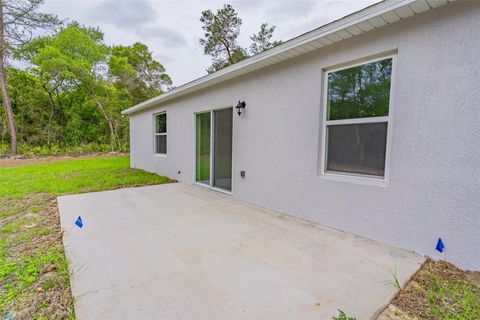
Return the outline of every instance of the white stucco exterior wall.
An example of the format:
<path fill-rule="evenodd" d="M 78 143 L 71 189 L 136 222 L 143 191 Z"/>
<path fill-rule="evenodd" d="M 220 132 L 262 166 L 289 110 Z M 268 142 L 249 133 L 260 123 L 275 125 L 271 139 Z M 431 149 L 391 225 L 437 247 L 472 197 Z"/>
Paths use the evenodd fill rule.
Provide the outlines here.
<path fill-rule="evenodd" d="M 480 270 L 480 31 L 480 1 L 454 3 L 335 44 L 308 54 L 226 82 L 154 108 L 131 115 L 131 165 L 191 184 L 195 177 L 194 112 L 231 106 L 239 100 L 246 100 L 247 106 L 241 117 L 234 115 L 233 159 L 233 197 L 295 216 L 437 258 L 449 260 L 463 268 Z M 397 52 L 394 84 L 391 153 L 388 184 L 384 187 L 329 180 L 319 176 L 322 115 L 322 69 L 387 52 Z M 153 154 L 153 113 L 167 110 L 168 156 L 158 156 Z M 443 254 L 435 252 L 437 238 L 441 236 L 447 248 Z M 240 170 L 246 170 L 246 178 L 240 178 Z"/>

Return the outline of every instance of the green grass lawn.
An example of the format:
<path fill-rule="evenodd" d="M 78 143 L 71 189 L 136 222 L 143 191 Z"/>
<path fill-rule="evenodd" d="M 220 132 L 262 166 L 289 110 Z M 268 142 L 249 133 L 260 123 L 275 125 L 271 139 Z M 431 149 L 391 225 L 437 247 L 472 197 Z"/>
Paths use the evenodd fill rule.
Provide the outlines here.
<path fill-rule="evenodd" d="M 58 195 L 89 192 L 113 189 L 122 187 L 166 183 L 168 178 L 129 168 L 129 158 L 125 156 L 105 157 L 73 159 L 6 168 L 0 168 L 0 319 L 13 316 L 28 319 L 57 319 L 74 318 L 73 307 L 73 300 L 71 296 L 69 280 L 70 271 L 64 253 L 61 237 L 60 225 L 56 201 Z"/>

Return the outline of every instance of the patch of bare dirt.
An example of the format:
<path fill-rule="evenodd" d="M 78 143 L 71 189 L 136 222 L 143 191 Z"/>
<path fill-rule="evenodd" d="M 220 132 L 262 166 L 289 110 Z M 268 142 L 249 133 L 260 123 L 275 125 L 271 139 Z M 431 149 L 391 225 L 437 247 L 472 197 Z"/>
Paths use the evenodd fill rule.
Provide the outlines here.
<path fill-rule="evenodd" d="M 123 155 L 128 155 L 127 153 L 113 152 L 108 153 L 99 153 L 80 155 L 77 156 L 73 155 L 58 156 L 32 157 L 26 157 L 21 155 L 3 158 L 0 158 L 0 168 L 4 168 L 11 167 L 29 165 L 33 164 L 46 163 L 77 158 L 88 158 L 103 157 Z"/>
<path fill-rule="evenodd" d="M 411 317 L 392 304 L 390 304 L 382 313 L 377 319 L 378 320 L 419 320 L 419 319 L 415 317 Z"/>
<path fill-rule="evenodd" d="M 443 308 L 452 310 L 452 306 L 462 299 L 462 292 L 459 292 L 457 296 L 448 296 L 432 295 L 430 288 L 437 286 L 441 283 L 453 282 L 460 286 L 480 288 L 480 272 L 468 271 L 460 269 L 452 264 L 445 261 L 434 261 L 429 259 L 425 263 L 416 273 L 405 287 L 400 291 L 385 310 L 380 315 L 376 320 L 408 320 L 431 319 L 440 320 L 445 318 L 440 314 L 431 314 L 431 300 L 434 299 L 438 305 L 442 304 Z M 471 319 L 461 317 L 460 319 Z M 471 318 L 472 320 L 478 318 Z"/>

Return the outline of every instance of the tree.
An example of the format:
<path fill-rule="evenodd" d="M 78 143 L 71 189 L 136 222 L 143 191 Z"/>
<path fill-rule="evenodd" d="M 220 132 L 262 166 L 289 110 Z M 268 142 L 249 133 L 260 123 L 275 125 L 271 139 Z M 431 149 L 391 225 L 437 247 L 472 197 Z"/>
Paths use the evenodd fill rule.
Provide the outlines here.
<path fill-rule="evenodd" d="M 50 28 L 60 23 L 56 16 L 37 12 L 44 0 L 0 0 L 0 88 L 2 92 L 2 97 L 3 103 L 6 113 L 10 136 L 11 149 L 11 153 L 15 154 L 17 150 L 17 133 L 15 120 L 7 88 L 7 84 L 5 63 L 9 53 L 9 48 L 21 46 L 29 42 L 33 38 L 33 34 L 35 30 Z"/>
<path fill-rule="evenodd" d="M 109 73 L 115 81 L 115 85 L 120 89 L 126 89 L 133 104 L 139 103 L 162 93 L 172 85 L 172 79 L 164 72 L 166 71 L 163 65 L 157 61 L 153 59 L 152 54 L 145 44 L 138 42 L 131 46 L 123 46 L 119 45 L 112 48 L 109 60 Z"/>
<path fill-rule="evenodd" d="M 246 50 L 240 47 L 239 47 L 235 49 L 231 52 L 233 63 L 231 63 L 227 60 L 221 58 L 217 58 L 213 60 L 212 65 L 205 70 L 209 73 L 212 73 L 224 68 L 232 64 L 240 61 L 243 60 L 248 57 L 248 54 Z"/>
<path fill-rule="evenodd" d="M 128 121 L 121 115 L 121 111 L 132 105 L 153 97 L 168 89 L 172 82 L 171 78 L 166 74 L 164 66 L 155 60 L 145 44 L 138 42 L 131 46 L 108 46 L 104 43 L 103 34 L 98 28 L 88 28 L 74 22 L 59 30 L 55 35 L 37 38 L 24 47 L 16 56 L 33 65 L 27 70 L 35 75 L 48 99 L 48 104 L 44 107 L 53 117 L 47 118 L 48 128 L 52 128 L 66 117 L 75 119 L 73 125 L 67 121 L 62 125 L 71 133 L 68 140 L 78 144 L 78 138 L 88 130 L 88 137 L 96 135 L 98 139 L 107 136 L 107 140 L 114 150 L 128 141 Z M 47 139 L 47 144 L 52 140 Z M 92 118 L 92 110 L 95 114 Z"/>
<path fill-rule="evenodd" d="M 128 144 L 128 118 L 121 116 L 121 111 L 132 105 L 153 97 L 170 88 L 172 82 L 161 63 L 155 60 L 145 44 L 139 42 L 129 46 L 109 46 L 103 41 L 104 36 L 100 29 L 81 26 L 76 21 L 57 29 L 53 34 L 44 34 L 21 46 L 9 47 L 9 59 L 20 61 L 25 68 L 21 70 L 11 66 L 6 67 L 8 75 L 7 89 L 16 123 L 18 141 L 29 147 L 76 147 L 80 145 L 91 145 L 85 147 L 105 150 L 105 144 L 109 144 L 111 150 L 122 150 Z M 4 152 L 3 144 L 10 141 L 4 113 L 0 111 L 0 149 Z"/>
<path fill-rule="evenodd" d="M 39 78 L 24 70 L 19 70 L 9 66 L 7 70 L 8 76 L 8 89 L 9 95 L 16 120 L 18 141 L 34 145 L 46 141 L 58 139 L 58 126 L 62 125 L 53 118 L 58 115 L 52 108 L 47 95 Z"/>
<path fill-rule="evenodd" d="M 277 27 L 273 25 L 269 28 L 268 23 L 262 23 L 260 30 L 258 34 L 254 34 L 249 38 L 253 41 L 250 47 L 250 53 L 253 55 L 260 53 L 264 51 L 272 48 L 282 43 L 281 41 L 275 41 L 271 42 L 273 35 L 274 30 Z"/>
<path fill-rule="evenodd" d="M 204 39 L 200 39 L 200 43 L 204 49 L 204 53 L 212 57 L 212 65 L 206 69 L 208 73 L 212 73 L 249 57 L 248 50 L 241 47 L 237 42 L 242 21 L 232 6 L 226 3 L 222 8 L 217 10 L 215 14 L 210 10 L 203 11 L 200 20 L 203 24 L 202 28 L 205 32 Z M 256 54 L 273 47 L 281 43 L 281 41 L 275 41 L 271 42 L 275 26 L 268 27 L 268 23 L 263 23 L 258 34 L 254 34 L 250 38 L 253 42 L 250 47 L 250 54 Z"/>
<path fill-rule="evenodd" d="M 233 7 L 229 4 L 225 4 L 222 8 L 217 10 L 216 15 L 210 10 L 203 11 L 200 20 L 203 24 L 202 28 L 205 32 L 204 35 L 205 39 L 200 39 L 200 44 L 203 46 L 205 54 L 212 56 L 213 60 L 212 66 L 206 70 L 210 73 L 213 72 L 242 60 L 249 56 L 246 51 L 238 45 L 237 40 L 239 34 L 242 21 Z"/>
<path fill-rule="evenodd" d="M 103 35 L 98 29 L 81 27 L 76 23 L 60 30 L 54 37 L 48 38 L 33 59 L 33 62 L 36 67 L 37 74 L 44 76 L 56 85 L 60 84 L 64 87 L 80 91 L 92 100 L 107 123 L 110 133 L 110 142 L 113 146 L 118 144 L 118 135 L 116 131 L 114 117 L 107 107 L 108 103 L 106 101 L 109 97 L 109 91 L 106 87 L 103 78 L 107 62 L 106 62 L 109 49 L 103 42 Z"/>

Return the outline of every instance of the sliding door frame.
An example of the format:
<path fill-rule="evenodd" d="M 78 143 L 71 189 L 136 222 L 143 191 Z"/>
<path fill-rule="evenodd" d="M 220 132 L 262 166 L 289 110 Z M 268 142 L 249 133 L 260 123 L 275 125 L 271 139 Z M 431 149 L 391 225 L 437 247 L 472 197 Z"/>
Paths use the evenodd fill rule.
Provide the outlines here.
<path fill-rule="evenodd" d="M 233 161 L 234 139 L 234 115 L 233 106 L 222 106 L 224 107 L 213 108 L 207 109 L 200 111 L 194 113 L 193 115 L 194 131 L 193 129 L 194 141 L 193 165 L 194 171 L 194 184 L 199 186 L 223 193 L 230 195 L 234 194 L 233 193 Z M 214 148 L 215 144 L 214 137 L 215 123 L 214 116 L 214 112 L 224 110 L 226 109 L 232 109 L 232 148 L 231 163 L 232 161 L 231 170 L 231 191 L 220 188 L 214 186 Z M 196 115 L 204 113 L 210 113 L 210 170 L 209 185 L 196 181 L 197 171 L 196 173 L 197 165 L 196 167 L 197 157 L 196 153 L 197 147 L 197 126 Z"/>

